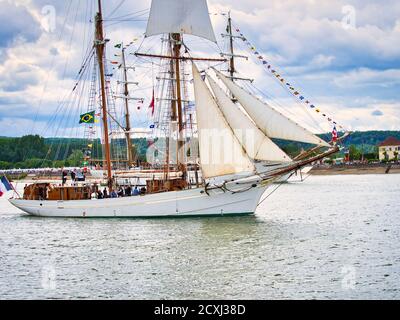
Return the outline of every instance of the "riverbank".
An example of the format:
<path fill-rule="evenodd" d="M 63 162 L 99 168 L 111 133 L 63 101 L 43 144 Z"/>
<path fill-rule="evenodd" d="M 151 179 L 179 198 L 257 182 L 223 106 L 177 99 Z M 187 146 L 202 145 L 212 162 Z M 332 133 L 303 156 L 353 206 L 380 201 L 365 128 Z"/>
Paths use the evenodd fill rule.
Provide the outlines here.
<path fill-rule="evenodd" d="M 388 165 L 380 164 L 368 164 L 362 165 L 358 164 L 356 165 L 343 165 L 321 166 L 317 166 L 313 168 L 310 172 L 310 174 L 315 175 L 352 175 L 373 174 L 400 174 L 400 164 L 392 164 L 388 172 Z"/>

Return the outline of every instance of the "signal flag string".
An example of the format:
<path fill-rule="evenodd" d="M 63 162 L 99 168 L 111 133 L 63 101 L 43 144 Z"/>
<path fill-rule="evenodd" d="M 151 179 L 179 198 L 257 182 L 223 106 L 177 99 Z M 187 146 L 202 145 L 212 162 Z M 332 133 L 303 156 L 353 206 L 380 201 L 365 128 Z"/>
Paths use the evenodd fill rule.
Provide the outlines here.
<path fill-rule="evenodd" d="M 235 30 L 242 40 L 248 47 L 253 55 L 258 57 L 256 58 L 260 61 L 266 70 L 268 71 L 280 82 L 288 89 L 290 93 L 317 113 L 321 115 L 330 123 L 334 126 L 346 131 L 343 126 L 337 124 L 337 122 L 330 116 L 323 112 L 317 107 L 308 100 L 306 99 L 304 95 L 287 81 L 286 79 L 282 77 L 278 71 L 264 58 L 256 48 L 244 35 L 239 28 L 235 28 Z"/>

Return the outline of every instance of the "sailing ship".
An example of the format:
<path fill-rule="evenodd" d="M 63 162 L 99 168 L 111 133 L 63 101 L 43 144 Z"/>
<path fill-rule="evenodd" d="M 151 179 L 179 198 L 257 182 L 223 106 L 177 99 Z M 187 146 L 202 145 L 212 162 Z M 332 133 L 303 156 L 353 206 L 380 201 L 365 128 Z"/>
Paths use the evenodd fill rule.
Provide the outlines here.
<path fill-rule="evenodd" d="M 145 179 L 146 187 L 140 196 L 95 199 L 91 196 L 99 187 L 91 184 L 57 185 L 49 183 L 36 183 L 25 187 L 23 196 L 10 199 L 11 204 L 31 215 L 48 217 L 169 217 L 246 215 L 254 213 L 266 189 L 277 180 L 338 151 L 339 147 L 333 142 L 328 143 L 299 124 L 273 108 L 267 103 L 245 89 L 235 81 L 234 54 L 230 53 L 230 59 L 220 58 L 193 57 L 184 42 L 185 35 L 195 36 L 216 43 L 206 0 L 152 0 L 145 39 L 163 34 L 169 52 L 165 55 L 136 52 L 134 56 L 167 61 L 169 80 L 167 103 L 169 125 L 164 141 L 166 146 L 164 163 L 146 171 L 136 170 L 137 176 L 151 174 Z M 107 41 L 104 37 L 102 3 L 98 0 L 98 12 L 95 18 L 96 31 L 93 48 L 96 54 L 100 86 L 100 96 L 103 140 L 102 145 L 105 157 L 103 165 L 109 195 L 116 189 L 115 169 L 113 171 L 109 129 L 110 101 L 108 93 L 105 50 Z M 187 123 L 185 116 L 185 101 L 183 95 L 183 67 L 190 65 L 194 93 L 196 128 L 196 142 L 198 146 L 196 161 L 188 162 Z M 297 141 L 312 144 L 313 148 L 292 159 L 273 142 L 273 138 Z M 128 165 L 133 163 L 131 129 L 129 121 L 128 80 L 125 73 L 123 81 L 126 112 L 126 123 L 124 129 L 126 140 Z M 229 62 L 228 75 L 211 66 L 203 71 L 199 66 L 201 62 L 214 63 Z M 229 34 L 232 48 L 233 39 L 231 22 L 229 16 Z M 170 160 L 170 154 L 175 149 L 175 160 Z M 135 170 L 128 170 L 128 174 L 135 174 Z M 125 57 L 123 57 L 123 69 L 125 72 Z M 190 177 L 192 173 L 195 177 L 195 183 Z"/>

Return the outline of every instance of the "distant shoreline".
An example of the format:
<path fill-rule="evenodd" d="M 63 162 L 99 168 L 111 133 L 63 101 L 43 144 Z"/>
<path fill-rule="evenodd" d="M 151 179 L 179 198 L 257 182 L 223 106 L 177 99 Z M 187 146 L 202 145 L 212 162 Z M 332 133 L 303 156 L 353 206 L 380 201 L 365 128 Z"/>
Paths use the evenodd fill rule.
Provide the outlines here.
<path fill-rule="evenodd" d="M 315 175 L 351 175 L 374 174 L 385 174 L 388 167 L 388 165 L 378 164 L 380 165 L 342 165 L 325 167 L 319 166 L 321 167 L 314 167 L 310 172 L 310 174 Z M 400 164 L 393 164 L 389 170 L 388 174 L 400 174 Z"/>
<path fill-rule="evenodd" d="M 387 164 L 377 164 L 363 164 L 329 165 L 323 165 L 315 166 L 308 174 L 317 176 L 332 175 L 356 175 L 377 174 L 400 174 L 400 164 L 391 164 L 391 167 L 388 173 L 386 173 L 389 165 Z M 9 178 L 15 181 L 24 182 L 28 181 L 31 183 L 36 182 L 47 181 L 51 181 L 54 183 L 61 183 L 61 175 L 57 174 L 47 175 L 40 175 L 30 174 L 20 179 L 19 179 L 11 174 L 10 173 Z M 95 182 L 100 183 L 101 179 L 93 177 L 89 172 L 86 177 L 86 182 Z"/>

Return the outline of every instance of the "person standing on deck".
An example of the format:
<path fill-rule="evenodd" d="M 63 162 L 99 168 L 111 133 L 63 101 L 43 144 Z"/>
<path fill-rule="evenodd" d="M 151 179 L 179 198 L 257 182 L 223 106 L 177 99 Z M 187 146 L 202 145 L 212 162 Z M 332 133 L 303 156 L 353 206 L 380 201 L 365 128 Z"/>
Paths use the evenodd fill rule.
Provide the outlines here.
<path fill-rule="evenodd" d="M 74 170 L 72 170 L 70 174 L 72 183 L 74 184 L 75 182 L 76 174 Z"/>
<path fill-rule="evenodd" d="M 66 183 L 67 179 L 67 171 L 63 170 L 62 173 L 62 185 L 64 185 Z"/>
<path fill-rule="evenodd" d="M 140 193 L 136 185 L 133 191 L 133 196 L 138 196 Z"/>

